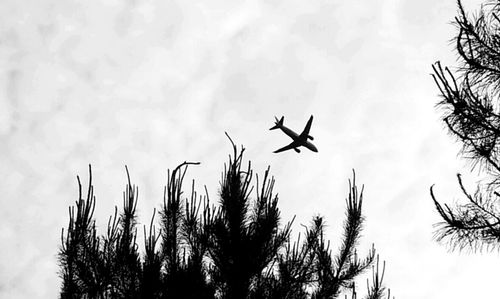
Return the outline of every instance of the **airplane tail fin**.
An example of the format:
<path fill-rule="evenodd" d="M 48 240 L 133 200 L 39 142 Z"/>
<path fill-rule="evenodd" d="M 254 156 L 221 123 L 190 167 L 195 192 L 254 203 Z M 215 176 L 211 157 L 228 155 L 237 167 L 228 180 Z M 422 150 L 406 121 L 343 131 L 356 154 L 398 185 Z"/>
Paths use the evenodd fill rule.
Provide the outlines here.
<path fill-rule="evenodd" d="M 279 128 L 283 125 L 284 117 L 283 115 L 279 121 L 275 116 L 276 121 L 275 122 L 275 126 L 271 127 L 270 130 L 278 129 Z"/>

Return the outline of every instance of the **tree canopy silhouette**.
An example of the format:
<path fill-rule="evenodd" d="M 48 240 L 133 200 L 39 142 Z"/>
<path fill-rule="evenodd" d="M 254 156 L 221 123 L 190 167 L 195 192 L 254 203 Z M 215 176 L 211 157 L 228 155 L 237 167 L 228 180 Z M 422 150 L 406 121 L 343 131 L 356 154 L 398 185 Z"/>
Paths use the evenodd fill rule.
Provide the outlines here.
<path fill-rule="evenodd" d="M 441 100 L 438 105 L 444 110 L 442 120 L 447 126 L 451 135 L 461 143 L 463 155 L 472 161 L 472 168 L 478 167 L 487 177 L 486 181 L 481 181 L 474 192 L 469 191 L 464 185 L 461 175 L 457 175 L 460 188 L 466 199 L 466 203 L 453 206 L 439 203 L 431 186 L 430 192 L 436 208 L 443 220 L 436 232 L 436 238 L 440 241 L 447 240 L 453 248 L 476 250 L 498 248 L 500 244 L 500 214 L 498 208 L 500 194 L 496 191 L 500 181 L 500 108 L 499 104 L 500 80 L 500 1 L 487 1 L 476 15 L 469 16 L 459 0 L 458 5 L 458 14 L 454 22 L 458 32 L 454 40 L 460 63 L 455 72 L 450 71 L 447 67 L 443 68 L 439 61 L 433 65 L 433 77 L 441 95 Z"/>
<path fill-rule="evenodd" d="M 78 177 L 79 195 L 75 206 L 70 207 L 68 228 L 61 235 L 62 244 L 59 252 L 60 272 L 62 280 L 61 298 L 226 298 L 230 299 L 253 298 L 336 298 L 350 292 L 352 299 L 357 298 L 355 279 L 367 269 L 372 268 L 372 280 L 368 285 L 367 299 L 390 297 L 382 283 L 385 267 L 380 272 L 378 258 L 373 247 L 365 256 L 359 256 L 356 250 L 364 222 L 362 213 L 363 189 L 359 190 L 354 177 L 350 182 L 342 239 L 338 251 L 333 254 L 329 241 L 325 240 L 325 229 L 323 217 L 315 216 L 303 235 L 293 242 L 290 237 L 292 220 L 283 225 L 278 207 L 278 197 L 274 192 L 274 178 L 270 177 L 268 168 L 262 177 L 254 175 L 250 162 L 243 167 L 243 147 L 239 152 L 233 142 L 233 152 L 223 170 L 218 197 L 218 205 L 212 204 L 205 187 L 205 195 L 198 195 L 193 180 L 190 197 L 184 197 L 183 182 L 188 167 L 200 163 L 184 162 L 168 173 L 163 203 L 159 211 L 159 230 L 155 224 L 156 208 L 148 228 L 144 227 L 144 253 L 140 255 L 137 240 L 137 214 L 138 188 L 132 184 L 128 170 L 122 211 L 115 208 L 114 215 L 109 218 L 107 230 L 103 236 L 98 234 L 93 216 L 96 200 L 93 192 L 92 173 L 89 165 L 89 180 L 87 192 L 83 194 L 81 181 Z M 255 176 L 256 183 L 252 185 Z"/>

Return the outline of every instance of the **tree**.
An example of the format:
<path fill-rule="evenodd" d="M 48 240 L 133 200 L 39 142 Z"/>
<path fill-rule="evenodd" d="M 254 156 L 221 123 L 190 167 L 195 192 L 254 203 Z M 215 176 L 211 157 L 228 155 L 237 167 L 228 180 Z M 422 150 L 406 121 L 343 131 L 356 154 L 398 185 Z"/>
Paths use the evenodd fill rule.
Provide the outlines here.
<path fill-rule="evenodd" d="M 138 188 L 132 184 L 128 170 L 123 209 L 120 214 L 117 207 L 113 216 L 109 218 L 107 233 L 99 237 L 93 218 L 95 199 L 93 191 L 91 168 L 87 194 L 83 198 L 81 181 L 78 177 L 79 197 L 75 206 L 70 208 L 70 220 L 67 231 L 62 233 L 62 243 L 59 254 L 62 281 L 61 298 L 247 298 L 251 299 L 268 298 L 336 298 L 350 291 L 353 299 L 357 298 L 354 281 L 365 270 L 372 267 L 373 279 L 368 285 L 367 299 L 383 298 L 386 292 L 382 282 L 385 268 L 380 272 L 378 268 L 378 258 L 373 247 L 365 257 L 359 257 L 356 250 L 364 222 L 362 213 L 363 189 L 359 191 L 354 177 L 350 182 L 343 236 L 337 253 L 333 255 L 329 240 L 325 240 L 324 220 L 321 216 L 314 217 L 311 225 L 306 230 L 304 239 L 290 240 L 292 220 L 282 226 L 277 196 L 273 192 L 275 179 L 270 176 L 268 167 L 261 180 L 256 174 L 255 198 L 252 198 L 252 181 L 254 177 L 250 162 L 243 168 L 243 147 L 239 152 L 233 142 L 233 154 L 224 168 L 218 196 L 218 205 L 211 205 L 206 187 L 204 196 L 198 196 L 193 182 L 189 199 L 183 196 L 183 182 L 188 167 L 200 163 L 184 162 L 169 173 L 162 206 L 159 212 L 159 230 L 154 226 L 155 208 L 148 230 L 144 227 L 145 253 L 140 256 L 137 243 L 137 221 L 136 208 L 138 197 Z"/>
<path fill-rule="evenodd" d="M 472 161 L 472 168 L 478 167 L 488 178 L 479 183 L 475 192 L 468 191 L 464 185 L 461 175 L 457 175 L 460 188 L 466 199 L 466 203 L 453 206 L 438 203 L 432 186 L 430 192 L 436 208 L 443 220 L 435 234 L 438 241 L 448 240 L 452 248 L 478 250 L 498 247 L 500 243 L 500 212 L 498 208 L 500 194 L 496 191 L 500 182 L 500 108 L 499 104 L 500 80 L 500 3 L 496 1 L 488 1 L 475 16 L 468 16 L 460 0 L 458 0 L 458 15 L 454 22 L 458 32 L 454 40 L 460 64 L 454 73 L 438 62 L 433 65 L 433 77 L 441 95 L 441 100 L 438 105 L 444 110 L 442 120 L 447 126 L 451 135 L 455 137 L 462 145 L 462 154 Z"/>

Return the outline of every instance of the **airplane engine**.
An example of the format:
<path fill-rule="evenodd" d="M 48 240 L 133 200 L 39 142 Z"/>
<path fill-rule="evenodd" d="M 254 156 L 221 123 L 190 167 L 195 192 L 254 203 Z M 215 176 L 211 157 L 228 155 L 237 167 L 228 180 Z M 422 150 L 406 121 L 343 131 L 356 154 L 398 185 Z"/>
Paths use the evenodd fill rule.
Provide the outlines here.
<path fill-rule="evenodd" d="M 294 150 L 298 153 L 300 153 L 300 150 L 298 148 L 294 148 Z"/>
<path fill-rule="evenodd" d="M 313 140 L 315 139 L 311 136 L 309 135 L 308 135 L 308 139 Z"/>

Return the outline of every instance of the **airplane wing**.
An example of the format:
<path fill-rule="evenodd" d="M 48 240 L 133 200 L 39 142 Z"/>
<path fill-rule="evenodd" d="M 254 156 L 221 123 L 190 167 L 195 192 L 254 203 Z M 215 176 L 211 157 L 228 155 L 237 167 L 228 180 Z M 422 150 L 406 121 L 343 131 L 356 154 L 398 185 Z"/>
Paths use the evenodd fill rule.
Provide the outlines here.
<path fill-rule="evenodd" d="M 272 153 L 277 153 L 292 149 L 297 147 L 298 146 L 296 142 L 295 141 L 291 143 L 290 144 L 275 151 Z"/>
<path fill-rule="evenodd" d="M 309 133 L 311 126 L 313 118 L 312 114 L 306 125 L 303 131 L 300 135 L 301 138 L 303 139 L 307 139 L 309 135 Z"/>

